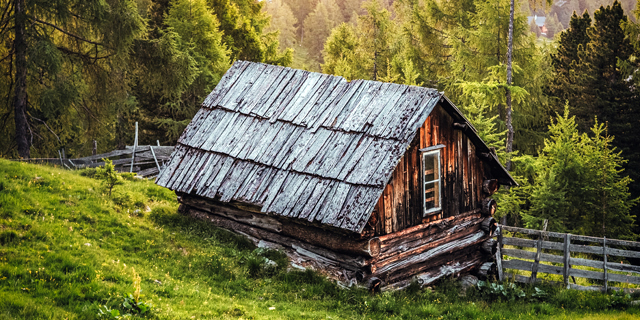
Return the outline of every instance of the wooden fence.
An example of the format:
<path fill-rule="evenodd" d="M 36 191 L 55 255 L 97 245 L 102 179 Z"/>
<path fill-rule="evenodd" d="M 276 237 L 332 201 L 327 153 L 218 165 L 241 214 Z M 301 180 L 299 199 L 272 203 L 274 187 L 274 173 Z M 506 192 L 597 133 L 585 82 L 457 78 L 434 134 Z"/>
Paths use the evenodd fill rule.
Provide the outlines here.
<path fill-rule="evenodd" d="M 622 262 L 622 260 L 633 261 L 640 258 L 640 251 L 634 251 L 633 248 L 640 248 L 640 242 L 584 236 L 505 226 L 501 225 L 496 233 L 498 240 L 498 246 L 496 257 L 498 275 L 502 281 L 505 277 L 514 277 L 517 282 L 533 283 L 540 280 L 538 274 L 543 273 L 562 276 L 565 287 L 582 290 L 606 290 L 610 288 L 609 283 L 619 286 L 625 284 L 640 284 L 640 266 Z M 576 284 L 576 278 L 584 278 L 598 280 L 603 285 L 585 286 Z M 530 277 L 504 272 L 503 269 L 521 270 L 531 272 Z M 581 253 L 590 258 L 573 258 L 571 253 Z M 598 269 L 598 271 L 579 269 L 574 266 L 580 266 Z M 512 232 L 513 236 L 503 236 L 504 231 Z M 535 248 L 534 252 L 516 248 Z M 516 237 L 517 234 L 533 238 L 529 239 Z M 504 245 L 513 247 L 505 249 Z M 509 259 L 502 258 L 507 255 Z M 552 264 L 540 263 L 547 262 Z"/>
<path fill-rule="evenodd" d="M 58 151 L 59 158 L 44 158 L 16 159 L 15 161 L 44 164 L 60 165 L 62 168 L 75 169 L 89 168 L 103 166 L 105 162 L 101 159 L 111 159 L 116 169 L 122 172 L 134 172 L 143 177 L 151 177 L 157 175 L 165 163 L 170 160 L 170 156 L 174 148 L 173 146 L 160 146 L 159 141 L 157 146 L 147 145 L 138 145 L 138 125 L 136 121 L 135 141 L 133 146 L 127 146 L 122 150 L 114 150 L 110 152 L 100 154 L 96 154 L 96 145 L 94 140 L 94 150 L 93 155 L 85 157 L 70 159 L 66 158 L 64 149 Z"/>

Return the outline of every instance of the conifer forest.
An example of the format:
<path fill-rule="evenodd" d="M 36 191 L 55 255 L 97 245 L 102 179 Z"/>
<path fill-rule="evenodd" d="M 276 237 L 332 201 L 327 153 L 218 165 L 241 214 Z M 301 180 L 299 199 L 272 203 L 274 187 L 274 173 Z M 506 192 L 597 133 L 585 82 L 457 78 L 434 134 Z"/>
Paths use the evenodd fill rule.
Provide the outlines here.
<path fill-rule="evenodd" d="M 135 122 L 140 124 L 140 144 L 174 145 L 205 99 L 235 60 L 247 60 L 337 75 L 349 80 L 364 79 L 435 88 L 447 95 L 475 126 L 481 136 L 496 152 L 520 186 L 498 191 L 498 216 L 511 225 L 540 229 L 545 218 L 551 231 L 634 240 L 640 235 L 640 99 L 640 6 L 633 0 L 262 0 L 0 0 L 0 157 L 9 159 L 58 157 L 57 150 L 64 148 L 68 157 L 90 156 L 95 139 L 100 153 L 133 144 Z"/>

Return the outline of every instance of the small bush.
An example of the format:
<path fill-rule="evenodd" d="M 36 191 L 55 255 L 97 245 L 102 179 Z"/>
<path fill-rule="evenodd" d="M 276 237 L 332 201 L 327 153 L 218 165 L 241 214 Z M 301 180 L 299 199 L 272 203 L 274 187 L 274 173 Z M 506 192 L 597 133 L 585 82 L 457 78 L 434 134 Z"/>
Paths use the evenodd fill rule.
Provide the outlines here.
<path fill-rule="evenodd" d="M 111 160 L 107 159 L 103 159 L 105 163 L 103 167 L 98 168 L 95 177 L 102 180 L 105 187 L 109 192 L 109 197 L 111 197 L 112 192 L 113 188 L 117 185 L 122 184 L 121 177 L 116 171 L 114 166 Z"/>

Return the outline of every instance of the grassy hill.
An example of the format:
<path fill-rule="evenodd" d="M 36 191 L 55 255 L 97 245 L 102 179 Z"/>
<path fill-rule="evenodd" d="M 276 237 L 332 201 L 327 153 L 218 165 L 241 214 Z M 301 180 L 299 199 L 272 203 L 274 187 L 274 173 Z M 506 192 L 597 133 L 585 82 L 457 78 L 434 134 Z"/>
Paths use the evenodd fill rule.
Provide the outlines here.
<path fill-rule="evenodd" d="M 96 171 L 72 171 L 0 160 L 0 319 L 84 319 L 109 318 L 97 314 L 117 310 L 122 315 L 130 311 L 123 303 L 134 303 L 129 296 L 141 295 L 138 301 L 151 306 L 151 311 L 139 317 L 147 319 L 406 319 L 533 319 L 546 318 L 631 319 L 640 313 L 638 307 L 628 308 L 629 299 L 610 295 L 563 290 L 551 287 L 538 287 L 546 292 L 546 297 L 533 298 L 534 287 L 523 287 L 526 297 L 511 301 L 512 294 L 504 298 L 472 289 L 462 298 L 455 281 L 445 281 L 431 290 L 410 289 L 400 292 L 372 295 L 362 289 L 343 289 L 312 271 L 287 270 L 286 258 L 278 252 L 257 249 L 248 241 L 201 222 L 189 220 L 178 214 L 175 194 L 148 181 L 126 176 L 123 184 L 115 187 L 110 198 L 100 180 L 91 177 Z M 266 263 L 267 259 L 277 262 L 277 266 Z"/>

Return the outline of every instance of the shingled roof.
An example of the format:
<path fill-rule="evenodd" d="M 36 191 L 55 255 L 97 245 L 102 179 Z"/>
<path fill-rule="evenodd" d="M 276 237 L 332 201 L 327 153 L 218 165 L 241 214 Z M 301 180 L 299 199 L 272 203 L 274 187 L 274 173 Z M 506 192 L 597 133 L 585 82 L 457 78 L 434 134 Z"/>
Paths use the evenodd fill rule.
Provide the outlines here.
<path fill-rule="evenodd" d="M 158 177 L 157 184 L 179 192 L 189 193 L 226 202 L 235 200 L 260 206 L 263 213 L 302 219 L 355 232 L 361 232 L 393 171 L 419 129 L 442 96 L 437 90 L 426 88 L 363 80 L 347 81 L 341 77 L 257 63 L 238 61 L 227 72 L 214 90 L 205 100 L 201 108 L 180 138 L 170 161 Z"/>

